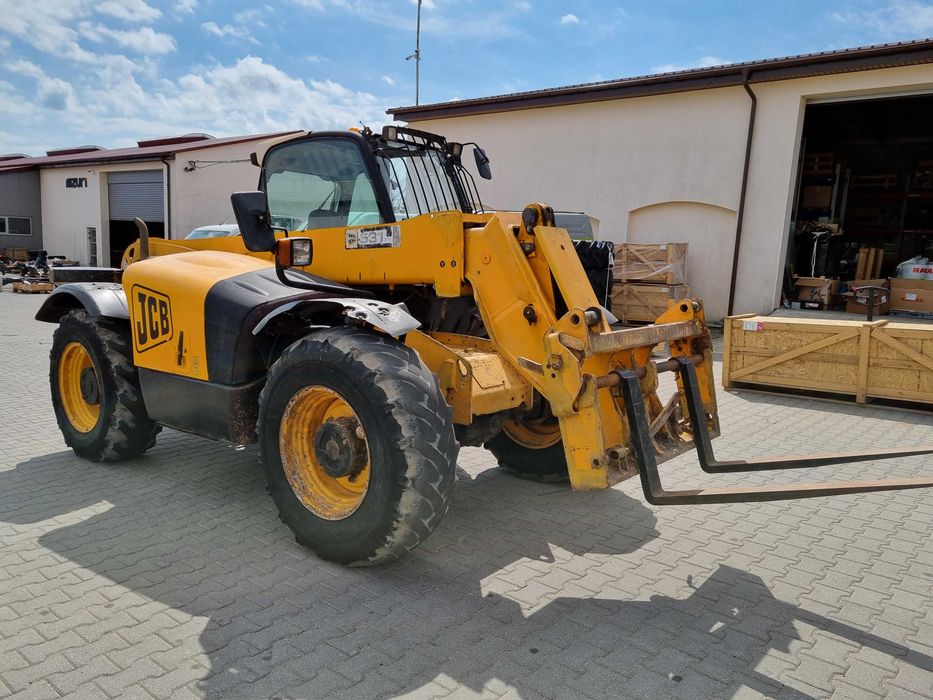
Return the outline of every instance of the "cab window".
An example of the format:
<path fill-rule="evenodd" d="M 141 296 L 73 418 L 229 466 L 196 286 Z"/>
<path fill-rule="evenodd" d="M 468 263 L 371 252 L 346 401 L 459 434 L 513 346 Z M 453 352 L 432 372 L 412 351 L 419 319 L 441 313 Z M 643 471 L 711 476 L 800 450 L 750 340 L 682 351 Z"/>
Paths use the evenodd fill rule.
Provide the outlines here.
<path fill-rule="evenodd" d="M 349 139 L 335 138 L 310 138 L 304 140 L 285 143 L 272 148 L 267 155 L 264 166 L 264 184 L 273 225 L 294 231 L 385 223 L 379 211 L 375 191 L 358 144 Z"/>

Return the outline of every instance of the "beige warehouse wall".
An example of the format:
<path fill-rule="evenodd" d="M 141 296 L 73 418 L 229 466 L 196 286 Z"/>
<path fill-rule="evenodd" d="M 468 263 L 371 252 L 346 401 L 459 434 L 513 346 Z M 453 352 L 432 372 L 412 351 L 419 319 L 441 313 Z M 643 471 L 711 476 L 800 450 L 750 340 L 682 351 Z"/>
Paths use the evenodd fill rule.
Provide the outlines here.
<path fill-rule="evenodd" d="M 121 171 L 164 170 L 164 166 L 159 160 L 126 164 L 87 165 L 58 168 L 45 168 L 40 171 L 40 179 L 43 225 L 43 245 L 50 255 L 65 255 L 79 261 L 83 264 L 89 264 L 88 254 L 87 227 L 94 227 L 97 232 L 98 265 L 109 266 L 109 206 L 107 184 L 107 173 Z M 66 178 L 87 178 L 87 188 L 65 188 Z"/>
<path fill-rule="evenodd" d="M 692 295 L 703 299 L 706 312 L 710 318 L 721 318 L 726 314 L 730 276 L 726 274 L 712 275 L 709 271 L 731 267 L 732 256 L 731 247 L 734 239 L 736 212 L 731 209 L 699 202 L 666 202 L 637 209 L 630 213 L 627 229 L 627 241 L 635 243 L 656 243 L 685 242 L 689 244 L 687 267 L 687 273 Z"/>
<path fill-rule="evenodd" d="M 636 237 L 643 241 L 690 241 L 691 247 L 690 284 L 703 296 L 712 319 L 722 315 L 727 307 L 736 215 L 730 229 L 722 212 L 715 214 L 715 233 L 710 235 L 710 220 L 695 221 L 679 206 L 645 209 L 666 203 L 697 202 L 734 212 L 738 207 L 750 99 L 740 86 L 499 114 L 418 121 L 413 126 L 442 134 L 453 140 L 481 142 L 492 160 L 494 180 L 479 182 L 486 206 L 515 209 L 530 201 L 545 201 L 560 209 L 583 210 L 601 220 L 600 238 L 620 242 L 628 239 L 631 222 L 638 222 Z M 734 311 L 771 312 L 779 302 L 793 186 L 805 105 L 808 100 L 862 97 L 933 89 L 933 67 L 914 66 L 753 85 L 759 98 Z"/>
<path fill-rule="evenodd" d="M 737 207 L 748 111 L 747 96 L 739 87 L 590 104 L 421 122 L 416 127 L 438 132 L 454 140 L 475 141 L 483 145 L 492 161 L 493 181 L 479 181 L 485 205 L 497 208 L 520 208 L 530 201 L 545 201 L 556 208 L 586 212 L 600 219 L 599 238 L 620 242 L 689 242 L 691 246 L 689 282 L 698 295 L 702 295 L 713 317 L 724 315 L 728 296 L 734 216 Z M 692 221 L 691 213 L 709 210 L 714 220 Z M 638 235 L 628 236 L 634 222 Z M 699 249 L 708 243 L 713 249 Z"/>
<path fill-rule="evenodd" d="M 201 164 L 191 172 L 183 171 L 189 161 L 218 161 L 245 160 L 256 147 L 255 141 L 226 146 L 179 152 L 172 163 L 171 238 L 183 238 L 195 227 L 223 223 L 235 223 L 230 202 L 230 194 L 236 191 L 253 190 L 257 188 L 259 169 L 248 162 L 218 164 L 207 167 Z"/>
<path fill-rule="evenodd" d="M 95 168 L 86 165 L 66 168 L 48 168 L 40 171 L 40 183 L 43 223 L 43 246 L 50 255 L 64 255 L 85 264 L 89 264 L 86 227 L 95 227 L 100 238 L 101 222 L 101 193 L 98 174 Z M 87 188 L 65 188 L 66 178 L 87 178 Z M 106 260 L 98 247 L 98 262 L 104 265 Z"/>

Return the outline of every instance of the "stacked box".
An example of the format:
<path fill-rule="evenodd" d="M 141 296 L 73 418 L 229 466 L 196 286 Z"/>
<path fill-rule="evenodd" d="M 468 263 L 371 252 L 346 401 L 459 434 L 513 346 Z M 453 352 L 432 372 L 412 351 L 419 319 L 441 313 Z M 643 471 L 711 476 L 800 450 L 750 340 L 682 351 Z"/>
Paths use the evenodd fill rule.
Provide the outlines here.
<path fill-rule="evenodd" d="M 668 301 L 677 301 L 681 299 L 689 298 L 689 287 L 685 285 L 671 285 L 637 284 L 628 283 L 615 286 L 612 297 L 612 311 L 623 323 L 638 322 L 648 322 L 653 323 L 660 315 L 668 310 Z"/>
<path fill-rule="evenodd" d="M 668 302 L 690 297 L 686 274 L 688 243 L 647 244 L 643 243 L 625 243 L 616 245 L 613 273 L 614 285 L 612 311 L 623 323 L 638 322 L 653 322 L 668 309 Z"/>
<path fill-rule="evenodd" d="M 616 246 L 615 254 L 614 279 L 618 282 L 641 283 L 653 283 L 669 285 L 681 285 L 687 283 L 686 275 L 687 243 L 648 244 L 636 243 L 623 243 Z"/>

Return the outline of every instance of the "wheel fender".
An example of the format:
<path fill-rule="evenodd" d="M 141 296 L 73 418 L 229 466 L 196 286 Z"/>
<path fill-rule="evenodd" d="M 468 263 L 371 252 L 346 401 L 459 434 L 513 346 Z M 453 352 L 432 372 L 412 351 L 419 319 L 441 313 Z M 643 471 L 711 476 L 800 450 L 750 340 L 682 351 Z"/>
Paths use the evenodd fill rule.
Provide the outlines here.
<path fill-rule="evenodd" d="M 124 290 L 120 283 L 100 283 L 86 282 L 67 284 L 57 287 L 44 302 L 35 316 L 35 320 L 53 323 L 58 323 L 62 316 L 73 310 L 84 309 L 91 316 L 106 317 L 129 320 L 128 307 Z"/>
<path fill-rule="evenodd" d="M 340 297 L 297 300 L 281 305 L 263 317 L 252 330 L 253 335 L 259 335 L 268 323 L 277 316 L 295 311 L 308 312 L 341 310 L 348 316 L 397 338 L 419 327 L 421 323 L 410 314 L 404 304 L 390 304 L 378 300 Z"/>

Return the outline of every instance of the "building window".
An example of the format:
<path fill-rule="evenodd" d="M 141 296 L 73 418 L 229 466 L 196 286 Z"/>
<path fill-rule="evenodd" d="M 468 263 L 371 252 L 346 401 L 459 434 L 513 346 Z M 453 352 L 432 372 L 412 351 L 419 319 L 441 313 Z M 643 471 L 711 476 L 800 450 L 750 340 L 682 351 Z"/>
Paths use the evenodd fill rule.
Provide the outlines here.
<path fill-rule="evenodd" d="M 32 236 L 31 219 L 26 217 L 4 216 L 0 216 L 0 234 L 28 236 Z"/>

